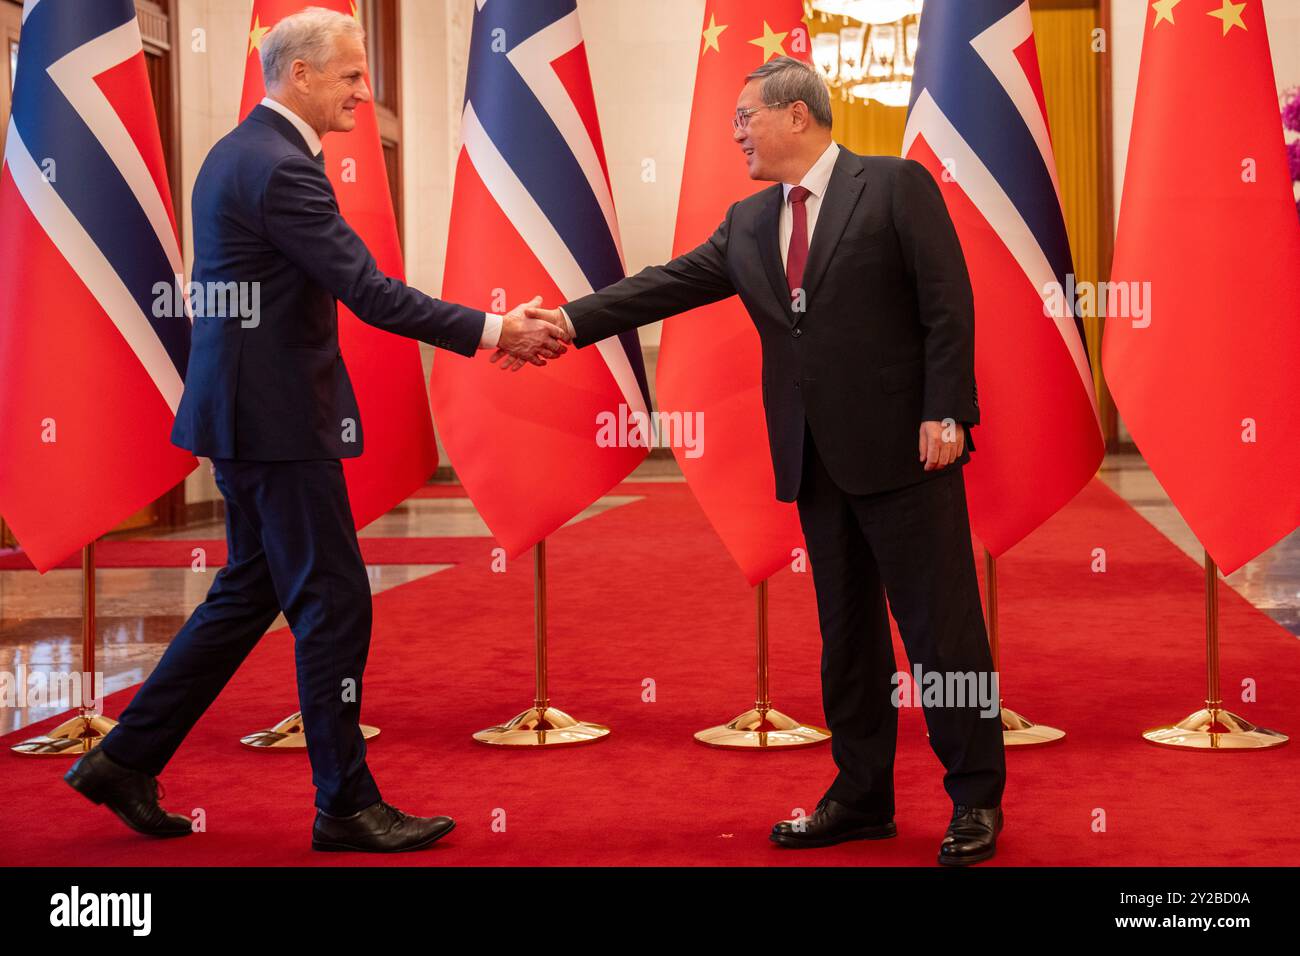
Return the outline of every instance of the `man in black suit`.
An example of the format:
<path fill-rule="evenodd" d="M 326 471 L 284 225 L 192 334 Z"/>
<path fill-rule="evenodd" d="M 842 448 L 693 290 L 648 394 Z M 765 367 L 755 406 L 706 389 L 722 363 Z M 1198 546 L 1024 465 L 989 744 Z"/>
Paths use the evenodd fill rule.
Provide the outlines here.
<path fill-rule="evenodd" d="M 282 609 L 294 634 L 298 687 L 318 810 L 313 830 L 314 849 L 388 852 L 426 847 L 455 826 L 448 817 L 411 817 L 384 802 L 366 764 L 366 747 L 359 725 L 362 678 L 370 639 L 371 597 L 340 462 L 363 452 L 362 422 L 339 347 L 336 299 L 369 324 L 467 356 L 484 347 L 502 349 L 514 364 L 541 364 L 563 353 L 566 332 L 515 310 L 501 317 L 431 298 L 380 272 L 360 238 L 342 218 L 325 168 L 320 136 L 355 127 L 354 112 L 370 100 L 363 32 L 352 17 L 316 8 L 285 18 L 264 38 L 261 56 L 268 98 L 211 150 L 197 178 L 193 198 L 195 262 L 192 282 L 206 294 L 196 316 L 186 383 L 172 438 L 176 444 L 213 461 L 215 480 L 225 500 L 229 562 L 100 747 L 77 762 L 67 775 L 68 783 L 140 832 L 162 837 L 189 834 L 191 819 L 161 809 L 155 778 Z M 213 302 L 257 303 L 255 312 L 211 307 Z"/>
<path fill-rule="evenodd" d="M 923 166 L 907 159 L 855 155 L 833 143 L 828 91 L 812 67 L 780 56 L 747 77 L 732 125 L 752 178 L 779 183 L 731 206 L 714 235 L 697 249 L 554 310 L 529 308 L 528 315 L 567 322 L 578 347 L 737 294 L 759 330 L 763 359 L 762 386 L 778 499 L 797 502 L 812 565 L 823 641 L 823 702 L 839 774 L 810 817 L 776 824 L 771 840 L 788 847 L 810 847 L 894 836 L 893 766 L 898 717 L 890 698 L 896 669 L 885 602 L 892 608 L 911 662 L 925 671 L 995 680 L 978 594 L 961 466 L 969 460 L 970 428 L 979 421 L 973 366 L 973 297 L 961 249 L 938 187 Z M 964 864 L 994 855 L 1005 772 L 1000 719 L 972 698 L 925 708 L 932 746 L 944 764 L 954 812 L 940 849 L 939 862 Z"/>

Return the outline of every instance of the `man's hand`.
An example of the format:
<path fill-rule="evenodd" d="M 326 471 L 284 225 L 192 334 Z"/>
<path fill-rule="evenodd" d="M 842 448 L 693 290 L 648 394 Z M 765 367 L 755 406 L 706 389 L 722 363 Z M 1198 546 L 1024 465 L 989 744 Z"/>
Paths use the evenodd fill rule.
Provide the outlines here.
<path fill-rule="evenodd" d="M 527 313 L 538 310 L 543 298 L 537 296 L 528 303 L 518 306 L 503 317 L 502 329 L 497 350 L 489 360 L 494 363 L 503 358 L 501 365 L 502 370 L 516 371 L 527 363 L 545 367 L 547 359 L 557 358 L 567 351 L 565 344 L 572 339 L 564 328 L 562 318 L 558 324 L 530 317 Z"/>
<path fill-rule="evenodd" d="M 964 451 L 965 427 L 951 419 L 946 419 L 942 422 L 936 421 L 926 421 L 921 424 L 919 434 L 919 460 L 924 463 L 924 470 L 929 471 L 945 467 L 958 459 Z"/>
<path fill-rule="evenodd" d="M 540 308 L 541 298 L 537 296 L 532 302 L 522 308 L 526 319 L 550 325 L 556 327 L 564 342 L 571 342 L 571 338 L 562 312 L 558 309 L 548 309 Z M 499 348 L 489 361 L 495 362 L 503 358 L 507 359 L 501 366 L 503 370 L 517 370 L 525 363 L 509 355 L 507 350 Z M 532 359 L 532 364 L 544 365 L 545 362 Z"/>

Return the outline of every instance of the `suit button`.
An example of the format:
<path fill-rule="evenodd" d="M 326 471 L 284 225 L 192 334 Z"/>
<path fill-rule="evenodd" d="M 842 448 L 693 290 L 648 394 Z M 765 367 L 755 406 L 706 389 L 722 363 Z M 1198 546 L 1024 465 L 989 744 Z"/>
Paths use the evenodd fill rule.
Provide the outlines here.
<path fill-rule="evenodd" d="M 795 339 L 802 335 L 802 330 L 796 326 L 792 331 L 792 335 Z"/>
<path fill-rule="evenodd" d="M 800 384 L 799 380 L 795 380 L 794 382 L 794 386 L 797 390 L 798 389 L 800 388 Z"/>

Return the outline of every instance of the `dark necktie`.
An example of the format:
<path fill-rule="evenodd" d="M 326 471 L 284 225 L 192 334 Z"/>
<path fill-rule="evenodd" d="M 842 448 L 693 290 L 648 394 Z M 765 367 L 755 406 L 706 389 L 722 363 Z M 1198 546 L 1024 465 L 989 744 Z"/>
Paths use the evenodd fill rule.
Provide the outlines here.
<path fill-rule="evenodd" d="M 787 255 L 786 272 L 789 288 L 793 298 L 802 287 L 803 277 L 808 253 L 809 243 L 805 200 L 811 195 L 810 190 L 802 186 L 794 186 L 790 191 L 788 197 L 791 209 L 793 226 Z"/>

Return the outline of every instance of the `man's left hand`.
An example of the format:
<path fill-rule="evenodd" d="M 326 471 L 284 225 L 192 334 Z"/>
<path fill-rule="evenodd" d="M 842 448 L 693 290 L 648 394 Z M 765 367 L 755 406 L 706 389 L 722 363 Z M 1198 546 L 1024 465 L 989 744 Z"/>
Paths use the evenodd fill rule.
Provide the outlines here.
<path fill-rule="evenodd" d="M 919 434 L 919 460 L 924 463 L 924 470 L 929 471 L 945 467 L 958 459 L 963 454 L 965 435 L 965 427 L 950 418 L 943 421 L 926 421 L 921 423 Z"/>

